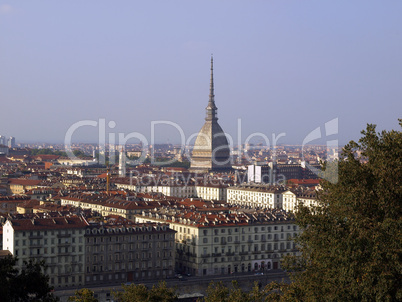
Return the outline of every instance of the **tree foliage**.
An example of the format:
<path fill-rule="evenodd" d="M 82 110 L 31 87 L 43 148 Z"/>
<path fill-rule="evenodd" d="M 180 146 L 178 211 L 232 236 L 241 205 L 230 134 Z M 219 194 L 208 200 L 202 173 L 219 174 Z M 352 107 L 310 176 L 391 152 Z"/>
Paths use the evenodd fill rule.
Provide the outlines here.
<path fill-rule="evenodd" d="M 98 299 L 95 298 L 94 293 L 93 291 L 86 288 L 84 288 L 76 291 L 74 296 L 70 296 L 68 299 L 68 301 L 73 302 L 98 302 Z"/>
<path fill-rule="evenodd" d="M 239 286 L 238 281 L 234 280 L 232 284 L 231 288 L 229 288 L 222 283 L 224 282 L 211 282 L 208 287 L 206 291 L 206 295 L 203 300 L 199 300 L 199 302 L 203 301 L 204 302 L 269 302 L 288 301 L 292 301 L 283 299 L 289 297 L 282 294 L 286 291 L 290 295 L 289 285 L 285 283 L 281 283 L 273 282 L 265 286 L 261 286 L 258 281 L 254 281 L 254 286 L 249 290 L 242 290 Z"/>
<path fill-rule="evenodd" d="M 177 301 L 177 296 L 175 288 L 168 288 L 165 282 L 161 282 L 149 289 L 143 284 L 138 284 L 122 285 L 124 291 L 112 292 L 112 293 L 116 300 L 120 302 L 166 302 Z"/>
<path fill-rule="evenodd" d="M 28 262 L 24 262 L 24 265 L 21 271 L 15 268 L 17 258 L 10 255 L 4 258 L 0 259 L 0 295 L 1 301 L 17 302 L 18 301 L 58 301 L 58 298 L 54 296 L 51 292 L 53 288 L 49 286 L 49 277 L 44 272 L 46 267 L 44 261 L 39 261 L 29 260 Z"/>
<path fill-rule="evenodd" d="M 282 301 L 402 301 L 402 250 L 402 184 L 402 132 L 393 130 L 376 133 L 375 125 L 368 125 L 358 143 L 352 141 L 344 147 L 343 155 L 339 162 L 338 173 L 338 182 L 334 183 L 326 180 L 322 182 L 322 190 L 318 192 L 320 205 L 313 210 L 301 206 L 297 215 L 297 222 L 303 231 L 297 240 L 303 256 L 286 258 L 284 265 L 289 269 L 293 269 L 291 285 L 282 289 Z"/>

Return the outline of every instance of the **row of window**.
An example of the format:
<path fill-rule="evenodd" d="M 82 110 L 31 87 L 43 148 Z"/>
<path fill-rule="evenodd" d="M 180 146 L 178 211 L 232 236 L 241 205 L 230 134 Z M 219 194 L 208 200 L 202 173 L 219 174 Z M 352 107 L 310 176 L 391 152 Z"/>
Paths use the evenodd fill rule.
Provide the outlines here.
<path fill-rule="evenodd" d="M 144 269 L 150 269 L 161 268 L 165 269 L 171 267 L 172 267 L 173 261 L 171 260 L 165 260 L 159 261 L 161 260 L 153 262 L 153 261 L 131 262 L 127 263 L 118 263 L 110 264 L 106 266 L 100 265 L 87 266 L 86 268 L 86 272 L 89 273 L 101 272 L 108 271 L 112 271 L 114 266 L 114 270 L 116 271 L 121 270 Z"/>
<path fill-rule="evenodd" d="M 155 235 L 131 235 L 111 236 L 107 237 L 103 236 L 97 237 L 87 237 L 86 243 L 93 243 L 114 242 L 122 242 L 135 241 L 162 240 L 173 239 L 174 234 L 157 234 Z"/>
<path fill-rule="evenodd" d="M 27 235 L 30 236 L 45 236 L 50 235 L 54 236 L 55 234 L 58 235 L 68 235 L 73 234 L 71 235 L 79 234 L 81 234 L 80 235 L 84 233 L 84 230 L 83 229 L 77 230 L 71 229 L 73 230 L 56 230 L 46 231 L 48 230 L 42 231 L 23 231 L 21 236 L 21 232 L 15 232 L 15 237 L 20 237 L 18 236 L 26 237 Z"/>
<path fill-rule="evenodd" d="M 35 255 L 39 255 L 46 254 L 51 253 L 49 254 L 55 255 L 56 251 L 59 254 L 65 254 L 78 252 L 82 252 L 83 250 L 82 246 L 78 246 L 77 249 L 75 246 L 71 246 L 71 248 L 67 247 L 62 247 L 54 248 L 56 247 L 47 248 L 49 247 L 40 248 L 36 248 L 30 249 L 26 248 L 18 249 L 15 250 L 15 255 L 18 256 L 31 255 L 29 256 Z"/>
<path fill-rule="evenodd" d="M 250 241 L 257 240 L 265 241 L 266 240 L 274 240 L 285 239 L 285 235 L 286 234 L 283 233 L 279 234 L 269 234 L 257 235 L 257 234 L 253 236 L 249 234 L 247 239 L 244 234 L 241 237 L 241 242 L 245 242 L 246 240 Z M 214 237 L 214 243 L 219 243 L 224 244 L 228 243 L 233 242 L 233 237 L 231 236 L 227 236 L 229 237 Z M 292 233 L 287 233 L 286 239 L 291 241 L 292 237 Z M 238 242 L 240 243 L 239 239 L 239 235 L 234 237 L 234 242 Z M 208 243 L 208 238 L 203 237 L 203 243 Z M 297 233 L 293 233 L 293 237 L 296 237 Z"/>
<path fill-rule="evenodd" d="M 149 253 L 145 252 L 141 253 L 131 253 L 133 252 L 125 254 L 123 253 L 117 253 L 113 255 L 109 255 L 104 257 L 104 255 L 99 255 L 99 258 L 97 255 L 89 256 L 86 257 L 87 262 L 97 262 L 98 260 L 103 263 L 104 259 L 108 259 L 109 261 L 113 261 L 113 257 L 115 261 L 125 260 L 127 258 L 128 260 L 139 259 L 149 259 L 153 258 L 153 253 L 149 252 Z M 172 257 L 172 252 L 170 251 L 163 252 L 157 251 L 155 254 L 156 258 L 161 258 L 161 257 L 165 258 Z"/>
<path fill-rule="evenodd" d="M 269 226 L 267 227 L 263 226 L 259 227 L 254 227 L 252 230 L 252 227 L 248 227 L 248 232 L 254 231 L 252 232 L 257 233 L 260 231 L 263 232 L 268 231 L 266 232 L 279 231 L 283 232 L 286 230 L 292 230 L 292 228 L 295 232 L 297 230 L 297 226 L 295 225 L 289 225 L 285 226 L 281 225 L 283 226 L 272 226 L 274 227 Z M 226 233 L 231 234 L 233 229 L 234 233 L 239 232 L 239 228 L 232 228 L 224 229 L 226 228 L 222 228 L 220 229 L 214 229 L 213 232 L 216 236 L 219 233 Z M 206 236 L 210 234 L 207 230 L 203 230 L 203 235 Z M 246 229 L 245 228 L 241 228 L 241 233 L 246 233 Z M 180 233 L 181 231 L 181 226 L 180 228 Z"/>

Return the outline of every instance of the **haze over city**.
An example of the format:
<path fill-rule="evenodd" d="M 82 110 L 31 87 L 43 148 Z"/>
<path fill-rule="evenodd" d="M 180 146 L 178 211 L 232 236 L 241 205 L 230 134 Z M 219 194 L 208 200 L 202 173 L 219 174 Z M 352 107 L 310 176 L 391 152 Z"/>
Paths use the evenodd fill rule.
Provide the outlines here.
<path fill-rule="evenodd" d="M 261 132 L 271 138 L 272 133 L 286 133 L 279 143 L 300 144 L 309 132 L 338 117 L 339 130 L 337 138 L 341 145 L 358 138 L 367 123 L 378 124 L 377 130 L 397 128 L 397 119 L 401 113 L 402 41 L 401 1 L 352 1 L 321 2 L 279 1 L 147 1 L 82 1 L 78 2 L 30 1 L 22 2 L 0 1 L 0 93 L 1 105 L 0 134 L 17 137 L 17 142 L 63 142 L 66 132 L 74 123 L 84 120 L 98 121 L 102 118 L 116 123 L 116 127 L 107 131 L 126 133 L 139 132 L 149 139 L 151 132 L 151 121 L 172 121 L 182 128 L 187 137 L 198 132 L 203 124 L 209 91 L 211 52 L 214 58 L 215 99 L 220 123 L 225 132 L 237 140 L 238 119 L 240 119 L 243 139 L 252 133 Z M 172 127 L 156 127 L 156 141 L 162 143 L 179 143 L 178 131 Z M 77 130 L 72 140 L 79 142 L 98 142 L 98 130 L 92 126 Z M 316 143 L 326 143 L 324 138 Z"/>

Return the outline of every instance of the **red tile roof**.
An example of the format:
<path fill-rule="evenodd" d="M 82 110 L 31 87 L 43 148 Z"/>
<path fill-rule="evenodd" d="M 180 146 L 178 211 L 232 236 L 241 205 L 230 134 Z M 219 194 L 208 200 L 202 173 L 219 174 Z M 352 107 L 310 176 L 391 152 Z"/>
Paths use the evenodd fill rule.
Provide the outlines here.
<path fill-rule="evenodd" d="M 43 181 L 41 180 L 23 179 L 22 179 L 9 179 L 9 184 L 11 185 L 15 185 L 32 186 L 38 185 Z"/>

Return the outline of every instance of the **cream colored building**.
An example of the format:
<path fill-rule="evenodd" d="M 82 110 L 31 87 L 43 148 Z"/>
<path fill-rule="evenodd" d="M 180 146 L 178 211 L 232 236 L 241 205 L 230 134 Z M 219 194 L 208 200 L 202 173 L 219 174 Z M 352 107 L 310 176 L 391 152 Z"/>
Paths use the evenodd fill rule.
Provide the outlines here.
<path fill-rule="evenodd" d="M 228 203 L 251 207 L 270 208 L 278 208 L 278 209 L 282 208 L 282 193 L 284 189 L 279 187 L 275 187 L 264 185 L 260 185 L 254 184 L 252 185 L 244 185 L 232 187 L 227 187 L 227 201 Z"/>
<path fill-rule="evenodd" d="M 31 190 L 32 189 L 41 187 L 41 180 L 29 179 L 9 179 L 8 185 L 10 194 L 19 195 L 23 194 L 27 191 Z"/>
<path fill-rule="evenodd" d="M 250 207 L 267 208 L 272 208 L 282 209 L 288 212 L 295 212 L 299 204 L 302 204 L 308 207 L 318 205 L 315 191 L 309 190 L 293 189 L 291 190 L 284 187 L 274 187 L 267 185 L 248 184 L 240 186 L 232 187 L 227 187 L 227 202 L 233 204 Z"/>
<path fill-rule="evenodd" d="M 283 202 L 282 203 L 282 207 L 285 211 L 294 212 L 297 206 L 297 201 L 296 194 L 293 192 L 289 190 L 286 191 L 282 193 L 282 198 Z"/>
<path fill-rule="evenodd" d="M 193 212 L 186 210 L 160 210 L 145 211 L 140 215 L 135 216 L 137 222 L 167 222 L 176 232 L 176 269 L 199 276 L 229 274 L 235 272 L 263 271 L 280 268 L 280 259 L 288 253 L 298 253 L 293 238 L 299 231 L 292 218 L 283 211 L 266 209 L 258 212 L 248 213 L 243 212 L 227 214 Z"/>
<path fill-rule="evenodd" d="M 195 193 L 196 197 L 206 200 L 211 200 L 226 201 L 227 195 L 227 186 L 219 185 L 202 185 L 200 184 L 195 186 Z"/>
<path fill-rule="evenodd" d="M 72 195 L 60 198 L 60 205 L 71 205 L 76 207 L 80 207 L 84 209 L 90 209 L 99 213 L 103 216 L 114 215 L 118 215 L 127 219 L 134 221 L 134 215 L 140 213 L 145 209 L 153 208 L 153 206 L 144 201 L 135 200 L 134 198 L 123 199 L 119 198 L 107 197 L 96 194 L 77 194 L 76 196 Z"/>
<path fill-rule="evenodd" d="M 165 196 L 169 196 L 181 198 L 185 198 L 195 196 L 196 192 L 194 185 L 179 184 L 175 184 L 167 181 L 166 184 L 156 183 L 152 181 L 142 180 L 138 180 L 138 181 L 134 179 L 133 181 L 115 181 L 115 186 L 116 184 L 117 189 L 126 189 L 140 193 L 161 193 L 165 195 Z"/>

